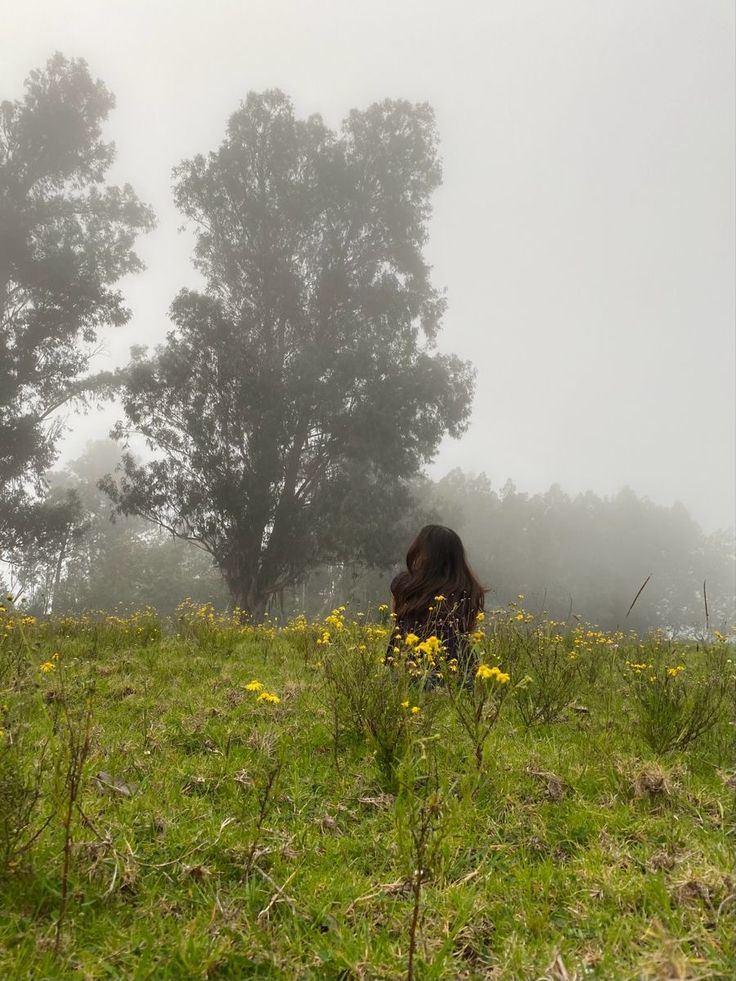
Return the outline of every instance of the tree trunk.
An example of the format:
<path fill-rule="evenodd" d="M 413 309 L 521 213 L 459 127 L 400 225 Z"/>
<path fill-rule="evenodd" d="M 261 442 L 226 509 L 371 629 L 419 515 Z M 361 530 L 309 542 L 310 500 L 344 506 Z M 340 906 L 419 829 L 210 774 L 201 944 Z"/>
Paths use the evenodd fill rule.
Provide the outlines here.
<path fill-rule="evenodd" d="M 248 576 L 235 581 L 228 580 L 228 586 L 231 596 L 231 605 L 232 609 L 238 608 L 249 615 L 252 622 L 258 623 L 263 621 L 268 598 L 266 594 L 258 589 L 255 576 Z"/>
<path fill-rule="evenodd" d="M 53 613 L 58 596 L 62 568 L 66 553 L 69 535 L 69 527 L 67 527 L 60 549 L 56 566 L 54 580 L 51 597 L 50 608 L 49 612 Z"/>

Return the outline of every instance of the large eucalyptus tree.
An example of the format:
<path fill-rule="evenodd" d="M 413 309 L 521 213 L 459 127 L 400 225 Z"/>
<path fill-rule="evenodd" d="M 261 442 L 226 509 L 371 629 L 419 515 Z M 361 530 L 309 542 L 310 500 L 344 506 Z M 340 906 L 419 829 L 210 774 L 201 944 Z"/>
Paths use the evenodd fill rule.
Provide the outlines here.
<path fill-rule="evenodd" d="M 140 514 L 210 551 L 226 580 L 234 602 L 258 617 L 270 594 L 294 582 L 317 562 L 346 556 L 377 564 L 395 557 L 397 533 L 412 504 L 406 482 L 433 455 L 443 434 L 460 435 L 468 423 L 474 376 L 472 366 L 435 348 L 446 300 L 432 284 L 424 255 L 431 196 L 442 180 L 433 113 L 429 105 L 387 100 L 348 115 L 337 134 L 317 115 L 297 120 L 290 100 L 278 90 L 250 94 L 230 119 L 224 141 L 216 151 L 184 162 L 175 171 L 176 205 L 196 227 L 195 265 L 204 277 L 204 290 L 181 290 L 170 309 L 175 327 L 151 358 L 137 350 L 130 366 L 119 439 L 134 431 L 144 435 L 157 457 L 141 466 L 128 457 L 122 474 L 104 485 L 123 512 Z"/>

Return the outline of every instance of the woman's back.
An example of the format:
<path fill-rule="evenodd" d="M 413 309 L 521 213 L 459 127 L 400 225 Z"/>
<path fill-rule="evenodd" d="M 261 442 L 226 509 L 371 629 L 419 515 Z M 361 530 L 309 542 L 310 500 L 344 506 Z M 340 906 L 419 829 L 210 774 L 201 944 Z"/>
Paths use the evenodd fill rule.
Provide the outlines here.
<path fill-rule="evenodd" d="M 424 527 L 410 547 L 407 554 L 407 569 L 393 578 L 390 585 L 393 601 L 392 606 L 396 619 L 386 652 L 388 658 L 403 636 L 414 634 L 422 640 L 433 634 L 443 642 L 443 654 L 446 659 L 464 660 L 467 650 L 466 635 L 474 629 L 477 616 L 483 607 L 484 591 L 467 564 L 462 543 L 456 533 L 443 526 L 429 525 Z"/>
<path fill-rule="evenodd" d="M 427 622 L 401 620 L 397 619 L 390 637 L 386 654 L 391 655 L 393 647 L 400 644 L 407 635 L 415 634 L 422 640 L 429 636 L 434 635 L 443 643 L 442 655 L 448 660 L 455 659 L 462 660 L 466 653 L 466 633 L 462 631 L 457 623 L 445 621 Z"/>

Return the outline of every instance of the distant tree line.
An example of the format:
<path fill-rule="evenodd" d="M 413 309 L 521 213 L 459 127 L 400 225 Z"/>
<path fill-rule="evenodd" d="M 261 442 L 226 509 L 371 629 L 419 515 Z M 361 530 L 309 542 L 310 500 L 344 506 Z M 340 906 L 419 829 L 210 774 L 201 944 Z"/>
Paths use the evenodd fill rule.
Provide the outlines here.
<path fill-rule="evenodd" d="M 567 621 L 577 615 L 607 628 L 640 629 L 654 625 L 702 628 L 705 624 L 705 599 L 711 626 L 736 622 L 736 545 L 733 529 L 706 536 L 681 503 L 668 508 L 639 497 L 629 487 L 606 499 L 589 492 L 570 497 L 555 484 L 545 493 L 531 495 L 518 491 L 510 480 L 497 492 L 484 474 L 472 476 L 455 469 L 439 482 L 426 482 L 424 499 L 467 541 L 478 572 L 489 588 L 489 605 L 499 607 L 515 600 L 534 612 L 548 611 L 550 616 Z M 648 581 L 630 613 L 629 608 L 643 582 Z"/>
<path fill-rule="evenodd" d="M 577 617 L 604 627 L 643 630 L 652 626 L 702 629 L 705 625 L 705 599 L 712 628 L 736 622 L 736 544 L 730 532 L 706 536 L 682 506 L 660 507 L 626 489 L 610 499 L 587 493 L 569 497 L 555 485 L 542 495 L 519 493 L 510 481 L 496 492 L 485 475 L 474 476 L 456 469 L 440 480 L 417 479 L 411 487 L 427 518 L 453 526 L 465 540 L 473 567 L 488 588 L 487 608 L 501 608 L 513 601 L 529 610 L 573 623 Z M 227 587 L 210 554 L 154 527 L 140 517 L 111 516 L 111 501 L 98 486 L 99 476 L 115 468 L 120 449 L 109 441 L 91 444 L 86 454 L 63 471 L 47 475 L 52 496 L 73 493 L 80 504 L 77 517 L 63 540 L 45 548 L 34 546 L 14 553 L 14 573 L 35 613 L 77 613 L 87 610 L 155 606 L 163 615 L 171 615 L 183 597 L 225 608 L 231 599 Z M 271 616 L 320 615 L 347 601 L 354 611 L 370 609 L 388 600 L 388 582 L 403 560 L 410 533 L 395 542 L 382 569 L 359 561 L 324 563 L 310 568 L 299 582 L 271 596 L 266 608 Z M 630 606 L 641 584 L 650 578 L 627 617 Z"/>
<path fill-rule="evenodd" d="M 117 283 L 143 267 L 133 249 L 137 235 L 154 227 L 154 216 L 129 187 L 105 183 L 115 147 L 102 139 L 102 127 L 115 99 L 83 62 L 57 54 L 27 78 L 24 98 L 0 103 L 0 574 L 40 612 L 151 604 L 169 613 L 183 597 L 239 606 L 258 619 L 267 611 L 316 613 L 351 596 L 364 605 L 386 599 L 387 572 L 400 562 L 413 532 L 428 520 L 452 524 L 466 539 L 478 572 L 490 588 L 489 604 L 504 604 L 523 592 L 526 603 L 560 617 L 586 616 L 606 626 L 694 622 L 706 605 L 701 582 L 709 582 L 713 619 L 733 615 L 733 542 L 704 536 L 682 507 L 660 508 L 626 491 L 609 501 L 588 494 L 569 499 L 557 488 L 532 497 L 456 471 L 436 483 L 422 475 L 446 433 L 459 438 L 469 423 L 475 378 L 473 365 L 436 349 L 446 302 L 424 257 L 433 194 L 441 182 L 438 136 L 431 106 L 390 99 L 350 112 L 336 132 L 317 115 L 298 120 L 289 98 L 278 90 L 249 94 L 231 116 L 219 148 L 174 167 L 174 201 L 197 235 L 193 263 L 204 279 L 202 290 L 182 289 L 172 301 L 168 338 L 152 352 L 132 347 L 130 364 L 110 374 L 92 370 L 102 328 L 124 328 L 130 317 Z M 124 414 L 112 433 L 125 452 L 101 442 L 63 472 L 53 470 L 64 421 L 60 411 L 116 396 Z M 144 460 L 128 452 L 132 438 L 144 439 L 149 451 Z M 627 618 L 628 604 L 646 575 L 651 579 Z"/>

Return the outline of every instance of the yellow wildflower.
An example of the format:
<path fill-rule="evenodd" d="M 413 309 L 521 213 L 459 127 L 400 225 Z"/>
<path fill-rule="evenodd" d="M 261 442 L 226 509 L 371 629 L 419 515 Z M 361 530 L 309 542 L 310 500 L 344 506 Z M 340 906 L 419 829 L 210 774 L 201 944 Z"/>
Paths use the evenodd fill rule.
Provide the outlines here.
<path fill-rule="evenodd" d="M 478 622 L 483 622 L 485 619 L 485 614 L 483 611 L 479 611 L 481 612 L 478 612 L 476 618 Z"/>
<path fill-rule="evenodd" d="M 244 686 L 246 690 L 251 691 L 261 691 L 264 686 L 259 680 L 253 680 Z"/>
<path fill-rule="evenodd" d="M 281 700 L 279 696 L 273 693 L 262 691 L 257 697 L 257 701 L 264 701 L 269 703 L 278 704 Z"/>
<path fill-rule="evenodd" d="M 441 640 L 433 634 L 425 640 L 417 644 L 414 649 L 418 652 L 426 655 L 429 661 L 433 662 L 435 655 L 443 649 L 443 644 Z"/>
<path fill-rule="evenodd" d="M 510 675 L 501 671 L 497 666 L 489 666 L 485 664 L 481 664 L 476 673 L 476 678 L 483 680 L 495 679 L 499 684 L 504 684 L 510 680 Z"/>
<path fill-rule="evenodd" d="M 409 633 L 405 636 L 404 641 L 406 645 L 412 647 L 416 645 L 420 640 L 419 636 L 414 633 Z"/>
<path fill-rule="evenodd" d="M 443 594 L 439 594 L 434 597 L 435 602 L 441 602 L 445 600 L 446 600 L 446 598 Z"/>
<path fill-rule="evenodd" d="M 417 714 L 421 711 L 419 706 L 413 706 L 411 709 L 411 713 L 416 715 Z"/>
<path fill-rule="evenodd" d="M 401 703 L 401 707 L 404 708 L 408 708 L 409 706 L 409 702 L 410 701 L 406 700 Z"/>
<path fill-rule="evenodd" d="M 47 673 L 51 672 L 55 670 L 55 664 L 51 661 L 46 661 L 40 665 L 40 669 L 43 673 Z"/>

